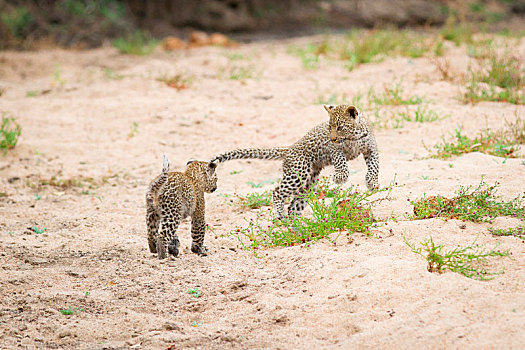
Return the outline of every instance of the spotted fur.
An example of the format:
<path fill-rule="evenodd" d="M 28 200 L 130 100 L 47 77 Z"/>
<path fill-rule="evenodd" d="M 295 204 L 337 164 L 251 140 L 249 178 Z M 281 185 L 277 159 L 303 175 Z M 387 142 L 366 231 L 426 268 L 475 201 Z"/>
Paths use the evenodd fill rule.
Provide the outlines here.
<path fill-rule="evenodd" d="M 321 171 L 325 166 L 333 164 L 335 169 L 334 182 L 340 184 L 346 182 L 349 176 L 349 171 L 347 162 L 363 154 L 368 169 L 365 177 L 367 186 L 370 189 L 378 187 L 379 158 L 375 138 L 366 119 L 355 106 L 341 105 L 337 106 L 325 106 L 330 118 L 328 122 L 317 125 L 298 141 L 289 147 L 282 147 L 267 149 L 239 149 L 220 154 L 213 158 L 211 162 L 219 163 L 234 159 L 283 159 L 283 176 L 281 182 L 277 185 L 272 194 L 273 208 L 278 217 L 283 217 L 285 212 L 284 205 L 287 198 L 294 196 L 288 208 L 288 215 L 300 214 L 305 206 L 305 201 L 299 194 L 309 189 L 317 179 Z"/>
<path fill-rule="evenodd" d="M 165 259 L 168 253 L 176 257 L 178 256 L 180 243 L 176 231 L 182 219 L 191 216 L 192 224 L 191 232 L 192 242 L 191 251 L 200 255 L 207 255 L 207 249 L 203 244 L 205 232 L 205 207 L 204 192 L 211 193 L 217 189 L 217 177 L 215 172 L 216 164 L 199 161 L 189 161 L 185 172 L 169 172 L 169 164 L 166 156 L 164 156 L 164 164 L 162 172 L 150 185 L 146 195 L 146 205 L 147 209 L 146 218 L 148 233 L 148 243 L 151 253 L 158 253 L 158 259 Z"/>

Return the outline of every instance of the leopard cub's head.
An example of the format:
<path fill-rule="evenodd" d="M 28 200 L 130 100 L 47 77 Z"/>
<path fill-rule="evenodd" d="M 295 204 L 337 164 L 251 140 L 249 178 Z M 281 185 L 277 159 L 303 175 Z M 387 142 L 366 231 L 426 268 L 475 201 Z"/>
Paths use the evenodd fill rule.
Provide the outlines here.
<path fill-rule="evenodd" d="M 209 193 L 214 192 L 217 188 L 217 176 L 215 171 L 217 164 L 212 162 L 198 161 L 190 160 L 187 164 L 187 168 L 185 172 L 188 175 L 196 182 L 200 185 L 205 192 Z"/>
<path fill-rule="evenodd" d="M 367 136 L 368 132 L 366 121 L 361 115 L 360 111 L 354 105 L 346 105 L 324 105 L 324 107 L 329 114 L 330 136 L 331 141 L 335 143 L 340 143 L 346 140 L 354 141 Z"/>

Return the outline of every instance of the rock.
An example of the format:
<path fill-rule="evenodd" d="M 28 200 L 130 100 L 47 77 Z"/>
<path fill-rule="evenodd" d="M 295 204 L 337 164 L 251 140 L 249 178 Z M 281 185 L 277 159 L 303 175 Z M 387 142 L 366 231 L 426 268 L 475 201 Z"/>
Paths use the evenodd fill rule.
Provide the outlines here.
<path fill-rule="evenodd" d="M 169 51 L 171 51 L 183 49 L 187 46 L 185 42 L 180 39 L 176 37 L 170 36 L 171 37 L 166 37 L 163 41 L 163 46 L 164 50 Z"/>
<path fill-rule="evenodd" d="M 163 326 L 164 329 L 167 330 L 171 331 L 174 330 L 180 331 L 182 329 L 179 326 L 174 323 L 165 323 Z"/>
<path fill-rule="evenodd" d="M 192 47 L 205 46 L 210 44 L 210 38 L 205 32 L 199 31 L 194 31 L 190 33 L 189 42 L 189 46 Z"/>
<path fill-rule="evenodd" d="M 69 330 L 65 330 L 60 332 L 59 331 L 58 336 L 60 339 L 71 336 L 71 332 Z"/>
<path fill-rule="evenodd" d="M 445 17 L 440 10 L 439 3 L 434 1 L 418 0 L 393 1 L 387 0 L 376 0 L 374 1 L 365 1 L 361 2 L 357 5 L 358 9 L 357 15 L 361 18 L 364 23 L 370 26 L 375 26 L 379 24 L 394 24 L 398 25 L 415 24 L 439 24 L 444 22 Z"/>
<path fill-rule="evenodd" d="M 288 323 L 289 321 L 289 320 L 288 316 L 283 314 L 283 315 L 278 316 L 274 318 L 274 322 L 278 324 L 282 324 L 283 325 Z"/>
<path fill-rule="evenodd" d="M 214 33 L 209 37 L 211 45 L 226 46 L 227 46 L 230 44 L 230 40 L 229 39 L 226 35 L 219 33 Z"/>

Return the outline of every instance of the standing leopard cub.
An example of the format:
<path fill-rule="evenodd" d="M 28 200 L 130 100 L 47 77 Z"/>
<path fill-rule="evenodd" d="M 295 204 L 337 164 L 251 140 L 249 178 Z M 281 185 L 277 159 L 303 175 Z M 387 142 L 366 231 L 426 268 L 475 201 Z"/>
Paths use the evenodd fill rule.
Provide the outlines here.
<path fill-rule="evenodd" d="M 234 150 L 217 155 L 210 161 L 219 163 L 235 159 L 278 159 L 283 160 L 283 175 L 282 180 L 275 188 L 272 194 L 274 212 L 279 218 L 284 216 L 284 204 L 287 198 L 294 196 L 288 208 L 288 215 L 296 215 L 301 213 L 305 206 L 305 199 L 299 194 L 308 190 L 316 180 L 323 168 L 328 165 L 333 165 L 335 169 L 334 182 L 341 185 L 348 179 L 349 173 L 347 161 L 354 159 L 362 154 L 367 166 L 367 170 L 365 178 L 367 187 L 371 189 L 378 187 L 379 157 L 375 137 L 366 119 L 356 107 L 351 105 L 343 105 L 333 106 L 324 106 L 329 115 L 329 120 L 316 126 L 291 146 L 265 149 L 255 148 Z"/>
<path fill-rule="evenodd" d="M 158 253 L 158 259 L 165 259 L 168 253 L 177 258 L 179 251 L 180 242 L 176 232 L 182 219 L 191 216 L 192 222 L 191 234 L 192 240 L 191 251 L 202 256 L 207 255 L 208 250 L 203 244 L 205 232 L 205 206 L 204 193 L 211 193 L 217 189 L 217 176 L 215 172 L 216 164 L 200 161 L 188 161 L 185 172 L 169 172 L 168 158 L 164 156 L 162 173 L 150 184 L 146 196 L 147 211 L 146 216 L 149 248 L 152 253 Z"/>

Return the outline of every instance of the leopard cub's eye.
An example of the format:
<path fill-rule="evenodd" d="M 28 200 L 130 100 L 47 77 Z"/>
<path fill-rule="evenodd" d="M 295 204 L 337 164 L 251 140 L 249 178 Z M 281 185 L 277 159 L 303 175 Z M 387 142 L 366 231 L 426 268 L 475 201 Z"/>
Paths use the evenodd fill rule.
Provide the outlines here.
<path fill-rule="evenodd" d="M 337 131 L 339 132 L 343 130 L 343 128 L 340 124 L 338 127 L 337 125 Z"/>

